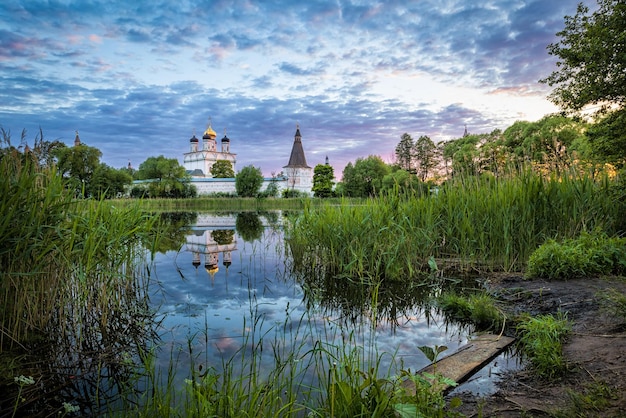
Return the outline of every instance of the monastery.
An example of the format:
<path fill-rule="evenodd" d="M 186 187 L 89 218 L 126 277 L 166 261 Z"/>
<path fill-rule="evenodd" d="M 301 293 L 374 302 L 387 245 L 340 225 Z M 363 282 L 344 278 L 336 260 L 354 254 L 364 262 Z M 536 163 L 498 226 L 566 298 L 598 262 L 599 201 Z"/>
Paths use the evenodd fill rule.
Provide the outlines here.
<path fill-rule="evenodd" d="M 236 173 L 236 154 L 231 152 L 231 140 L 225 135 L 220 141 L 220 146 L 218 151 L 217 133 L 212 128 L 210 119 L 201 141 L 194 134 L 189 141 L 189 151 L 184 153 L 183 166 L 191 176 L 191 182 L 196 188 L 199 195 L 206 195 L 219 192 L 226 193 L 235 193 L 235 178 L 213 178 L 210 170 L 216 162 L 222 160 L 229 161 Z M 265 178 L 260 191 L 265 191 L 271 183 L 275 183 L 279 191 L 290 189 L 312 195 L 313 177 L 313 168 L 307 165 L 299 126 L 296 126 L 296 130 L 289 160 L 287 165 L 283 166 L 283 176 L 275 178 Z"/>

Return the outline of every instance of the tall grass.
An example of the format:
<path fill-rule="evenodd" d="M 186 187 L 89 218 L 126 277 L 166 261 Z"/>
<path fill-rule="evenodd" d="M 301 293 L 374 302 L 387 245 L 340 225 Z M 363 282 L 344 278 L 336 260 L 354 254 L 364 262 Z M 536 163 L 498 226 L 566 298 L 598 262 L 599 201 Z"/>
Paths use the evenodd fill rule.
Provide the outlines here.
<path fill-rule="evenodd" d="M 359 206 L 348 205 L 315 207 L 307 204 L 302 216 L 289 225 L 288 234 L 292 250 L 304 266 L 323 265 L 329 274 L 351 277 L 396 280 L 417 279 L 429 269 L 428 260 L 433 256 L 442 270 L 453 268 L 459 271 L 501 271 L 522 270 L 531 253 L 548 238 L 573 238 L 583 231 L 598 229 L 610 235 L 618 234 L 626 204 L 616 197 L 612 183 L 605 177 L 598 179 L 577 175 L 545 178 L 528 170 L 514 175 L 500 178 L 480 177 L 464 177 L 443 185 L 436 194 L 401 198 L 397 193 L 374 198 Z"/>
<path fill-rule="evenodd" d="M 10 367 L 3 367 L 0 374 L 3 396 L 10 396 L 12 375 L 21 375 L 23 367 L 38 380 L 36 390 L 21 393 L 25 401 L 18 403 L 20 413 L 36 415 L 56 406 L 47 404 L 46 397 L 58 401 L 72 391 L 71 397 L 88 398 L 97 405 L 101 400 L 100 384 L 119 385 L 129 376 L 126 364 L 134 362 L 137 350 L 151 338 L 153 315 L 148 308 L 146 287 L 145 248 L 153 247 L 159 236 L 154 231 L 155 217 L 148 215 L 135 205 L 117 208 L 104 201 L 75 201 L 54 167 L 41 166 L 32 155 L 4 149 L 0 157 L 0 286 L 0 354 L 11 356 Z M 34 360 L 46 352 L 45 363 Z M 78 380 L 67 378 L 74 375 Z"/>
<path fill-rule="evenodd" d="M 0 347 L 24 341 L 31 332 L 45 332 L 53 316 L 80 315 L 96 311 L 104 323 L 114 311 L 114 303 L 135 284 L 133 268 L 140 238 L 148 236 L 152 223 L 136 206 L 120 210 L 100 201 L 75 202 L 65 189 L 63 179 L 51 169 L 38 167 L 37 163 L 25 156 L 20 158 L 3 158 L 0 162 L 0 211 L 3 215 L 0 225 L 0 267 L 2 278 L 0 285 L 0 323 L 2 327 Z"/>
<path fill-rule="evenodd" d="M 339 199 L 282 198 L 251 198 L 229 197 L 216 197 L 202 196 L 191 199 L 120 199 L 113 201 L 117 206 L 134 205 L 140 205 L 143 209 L 152 211 L 229 211 L 300 210 L 307 204 L 319 205 L 326 204 L 337 204 Z"/>

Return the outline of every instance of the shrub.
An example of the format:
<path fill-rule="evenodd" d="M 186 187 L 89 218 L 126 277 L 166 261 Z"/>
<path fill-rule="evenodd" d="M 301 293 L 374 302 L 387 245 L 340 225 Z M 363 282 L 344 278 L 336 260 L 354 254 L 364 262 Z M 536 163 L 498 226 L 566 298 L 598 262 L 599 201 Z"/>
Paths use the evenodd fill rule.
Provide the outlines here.
<path fill-rule="evenodd" d="M 438 299 L 438 305 L 442 311 L 449 319 L 463 323 L 472 323 L 478 331 L 495 330 L 499 330 L 504 322 L 504 315 L 500 309 L 496 306 L 493 298 L 487 294 L 483 293 L 471 295 L 467 297 L 452 293 L 448 293 L 441 295 Z"/>
<path fill-rule="evenodd" d="M 559 313 L 556 317 L 552 315 L 544 315 L 533 318 L 529 317 L 525 318 L 518 324 L 517 329 L 519 335 L 519 343 L 522 349 L 522 355 L 530 360 L 531 365 L 536 372 L 542 377 L 553 378 L 563 373 L 566 369 L 566 364 L 562 354 L 562 343 L 569 333 L 571 329 L 571 325 L 563 313 Z"/>
<path fill-rule="evenodd" d="M 603 234 L 595 233 L 582 233 L 578 238 L 565 240 L 561 243 L 554 240 L 549 240 L 538 248 L 529 258 L 526 274 L 526 278 L 541 277 L 551 280 L 564 280 L 570 278 L 613 274 L 618 275 L 626 273 L 626 238 L 610 238 Z"/>

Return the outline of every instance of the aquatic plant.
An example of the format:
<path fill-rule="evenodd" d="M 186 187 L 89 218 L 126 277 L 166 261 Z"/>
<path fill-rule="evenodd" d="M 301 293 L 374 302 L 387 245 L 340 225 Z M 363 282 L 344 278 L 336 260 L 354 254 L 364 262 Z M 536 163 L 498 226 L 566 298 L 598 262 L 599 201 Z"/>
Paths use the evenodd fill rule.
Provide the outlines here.
<path fill-rule="evenodd" d="M 602 275 L 618 275 L 626 273 L 626 238 L 609 237 L 604 233 L 599 231 L 589 232 L 583 231 L 579 236 L 561 241 L 549 240 L 534 251 L 529 258 L 525 277 L 530 278 L 541 277 L 550 280 L 561 280 Z"/>
<path fill-rule="evenodd" d="M 601 176 L 594 178 L 572 174 L 568 176 L 546 178 L 529 171 L 499 178 L 461 177 L 442 185 L 436 195 L 417 195 L 409 197 L 390 194 L 367 200 L 356 206 L 345 200 L 339 205 L 305 206 L 302 215 L 288 223 L 287 234 L 291 251 L 305 269 L 321 265 L 330 276 L 378 280 L 423 281 L 430 269 L 428 262 L 433 256 L 442 272 L 454 270 L 458 273 L 482 271 L 500 271 L 523 270 L 531 253 L 549 238 L 574 238 L 584 231 L 597 229 L 610 235 L 615 233 L 621 218 L 619 214 L 626 209 L 626 203 L 615 201 L 610 179 Z"/>
<path fill-rule="evenodd" d="M 517 326 L 517 330 L 522 356 L 530 361 L 531 367 L 536 371 L 538 375 L 547 378 L 554 378 L 559 376 L 565 372 L 567 367 L 562 351 L 562 344 L 564 340 L 569 334 L 571 330 L 571 325 L 564 314 L 560 311 L 556 316 L 552 315 L 544 315 L 533 317 L 528 316 L 521 318 Z"/>

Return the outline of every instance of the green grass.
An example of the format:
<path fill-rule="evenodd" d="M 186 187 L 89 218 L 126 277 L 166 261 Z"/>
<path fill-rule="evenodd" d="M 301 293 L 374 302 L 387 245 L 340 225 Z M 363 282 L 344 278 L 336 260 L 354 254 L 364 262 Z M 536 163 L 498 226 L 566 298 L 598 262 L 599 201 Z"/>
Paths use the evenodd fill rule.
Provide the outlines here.
<path fill-rule="evenodd" d="M 445 315 L 448 320 L 456 321 L 465 324 L 472 324 L 477 331 L 485 331 L 500 332 L 504 326 L 506 317 L 504 313 L 497 305 L 495 299 L 486 293 L 476 293 L 465 296 L 452 292 L 446 292 L 437 297 L 437 305 Z"/>
<path fill-rule="evenodd" d="M 564 280 L 585 277 L 596 277 L 602 275 L 621 275 L 626 274 L 626 238 L 608 237 L 605 233 L 599 232 L 588 233 L 584 231 L 578 237 L 566 239 L 561 242 L 550 240 L 542 245 L 530 255 L 525 276 L 529 278 L 541 277 L 550 280 Z"/>
<path fill-rule="evenodd" d="M 434 256 L 440 269 L 445 272 L 452 270 L 457 274 L 494 271 L 522 271 L 531 254 L 549 238 L 573 238 L 588 230 L 598 230 L 610 236 L 619 232 L 626 203 L 616 199 L 613 183 L 604 177 L 593 179 L 575 174 L 558 178 L 545 178 L 531 172 L 523 172 L 514 176 L 495 179 L 470 177 L 452 181 L 442 186 L 436 195 L 405 197 L 394 195 L 387 195 L 367 200 L 362 205 L 305 205 L 302 216 L 290 222 L 287 233 L 292 251 L 305 267 L 320 263 L 330 275 L 355 278 L 379 280 L 421 281 L 430 269 L 428 262 Z"/>
<path fill-rule="evenodd" d="M 522 356 L 530 361 L 531 366 L 539 376 L 550 379 L 561 376 L 568 368 L 562 353 L 562 343 L 569 334 L 571 330 L 571 325 L 564 315 L 560 313 L 557 316 L 549 315 L 522 318 L 518 324 L 517 329 L 519 344 L 522 350 Z"/>
<path fill-rule="evenodd" d="M 76 201 L 54 167 L 41 166 L 32 155 L 3 150 L 0 160 L 0 302 L 0 353 L 8 365 L 0 375 L 2 403 L 12 396 L 19 400 L 14 412 L 28 415 L 38 410 L 62 408 L 62 396 L 52 391 L 71 386 L 63 374 L 53 375 L 48 368 L 53 364 L 61 369 L 74 370 L 80 362 L 81 382 L 94 378 L 96 387 L 105 381 L 122 386 L 127 379 L 129 369 L 116 359 L 122 352 L 131 355 L 151 336 L 148 326 L 153 316 L 147 307 L 146 298 L 145 252 L 158 242 L 158 233 L 155 229 L 156 218 L 134 205 L 115 207 L 108 202 L 93 200 Z M 17 387 L 11 381 L 19 375 L 32 376 L 38 383 L 30 387 Z M 94 402 L 98 404 L 100 395 L 96 392 Z M 87 362 L 83 357 L 87 352 L 89 357 Z"/>

